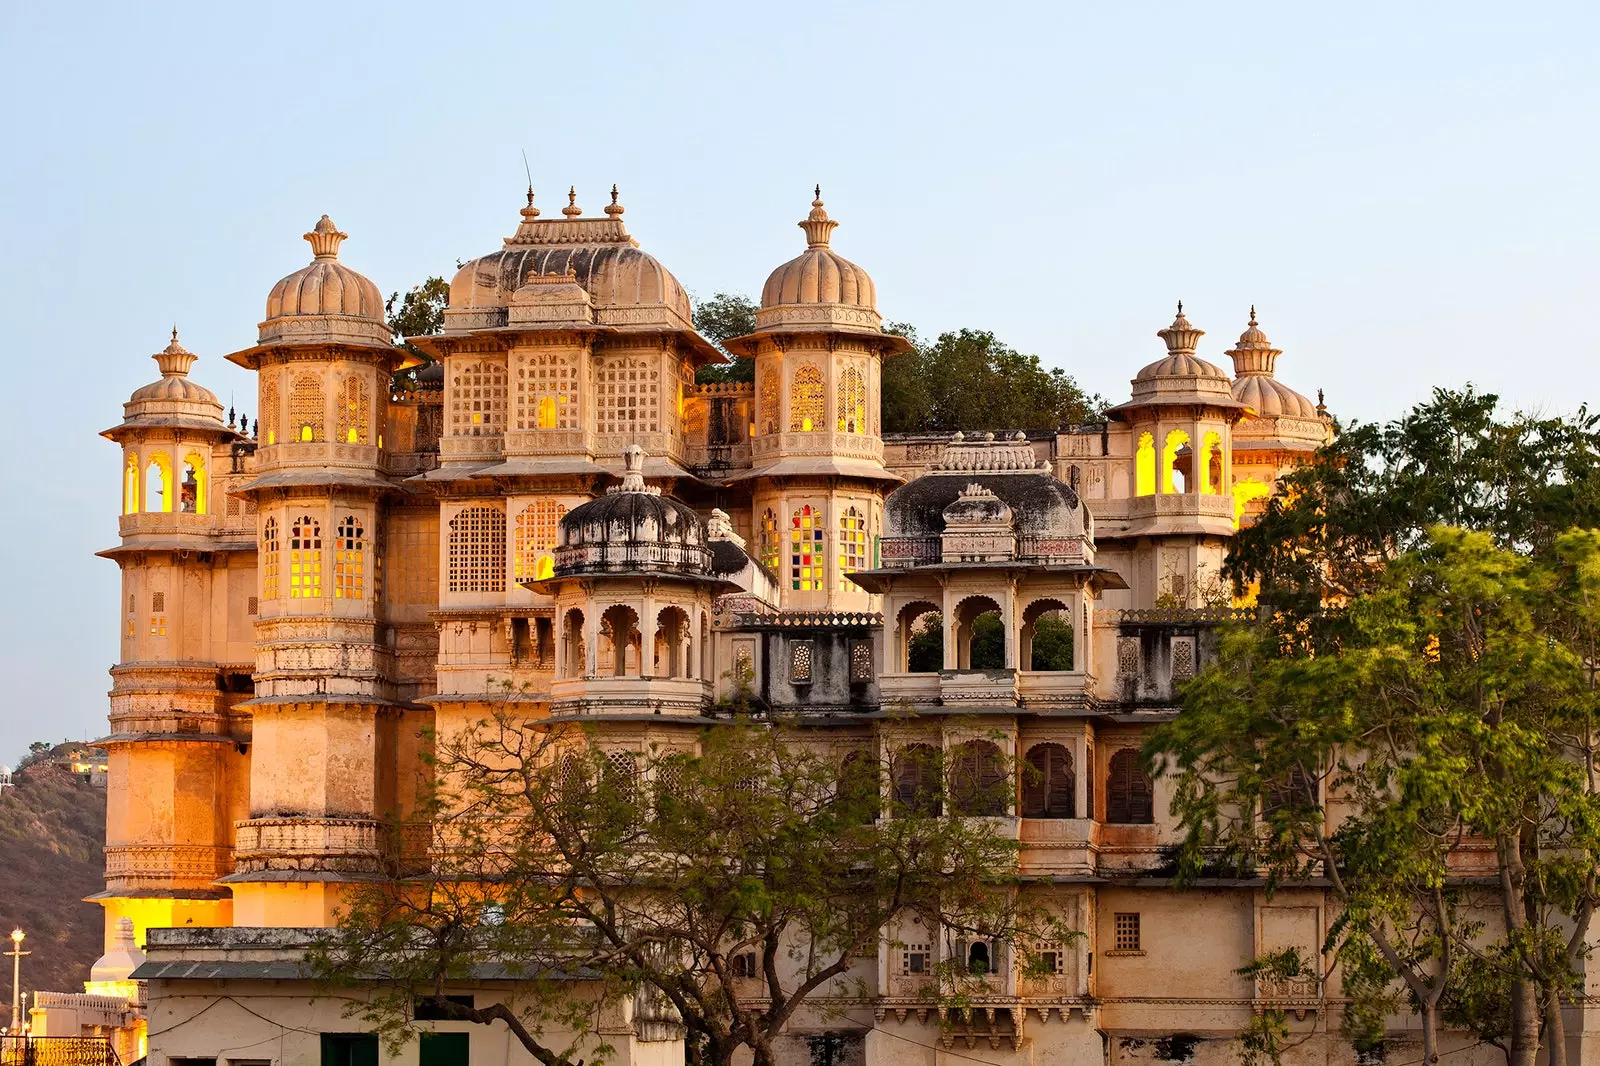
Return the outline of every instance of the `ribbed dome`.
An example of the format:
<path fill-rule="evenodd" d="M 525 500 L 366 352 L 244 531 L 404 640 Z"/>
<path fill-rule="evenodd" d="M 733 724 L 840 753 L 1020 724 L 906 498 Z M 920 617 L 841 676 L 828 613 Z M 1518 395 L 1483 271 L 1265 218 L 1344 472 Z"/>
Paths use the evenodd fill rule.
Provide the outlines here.
<path fill-rule="evenodd" d="M 163 374 L 161 378 L 134 391 L 130 397 L 132 403 L 163 400 L 214 405 L 220 413 L 220 403 L 214 393 L 188 378 L 187 373 L 198 357 L 186 350 L 178 341 L 177 328 L 173 327 L 170 344 L 162 351 L 152 356 Z"/>
<path fill-rule="evenodd" d="M 1227 380 L 1227 375 L 1218 367 L 1196 356 L 1194 352 L 1199 339 L 1205 333 L 1194 326 L 1184 317 L 1180 301 L 1175 321 L 1157 334 L 1167 345 L 1169 352 L 1167 356 L 1142 368 L 1135 376 L 1135 382 L 1163 378 L 1197 378 Z"/>
<path fill-rule="evenodd" d="M 1233 398 L 1250 407 L 1260 419 L 1281 417 L 1315 419 L 1319 417 L 1315 406 L 1309 399 L 1274 378 L 1276 360 L 1283 352 L 1273 347 L 1258 323 L 1253 305 L 1247 327 L 1234 348 L 1227 353 L 1232 359 L 1237 377 L 1232 386 Z"/>
<path fill-rule="evenodd" d="M 260 325 L 260 341 L 307 342 L 323 341 L 388 345 L 390 340 L 381 292 L 370 279 L 338 262 L 338 247 L 348 235 L 339 231 L 328 215 L 323 215 L 312 231 L 303 236 L 312 245 L 315 257 L 310 264 L 280 280 L 268 295 L 265 320 Z"/>
<path fill-rule="evenodd" d="M 832 231 L 840 224 L 828 217 L 818 187 L 809 216 L 798 224 L 806 232 L 808 247 L 803 253 L 775 269 L 765 283 L 756 320 L 758 330 L 783 325 L 879 330 L 882 321 L 876 310 L 875 286 L 865 270 L 834 252 L 829 246 Z"/>
<path fill-rule="evenodd" d="M 103 434 L 113 440 L 120 439 L 126 431 L 138 428 L 180 428 L 215 433 L 222 437 L 233 437 L 236 433 L 222 422 L 222 407 L 214 393 L 190 379 L 187 374 L 198 357 L 179 344 L 175 326 L 168 346 L 152 356 L 161 371 L 161 378 L 134 391 L 124 406 L 124 420 L 117 426 Z"/>
<path fill-rule="evenodd" d="M 622 483 L 606 495 L 572 509 L 561 519 L 555 553 L 554 576 L 561 577 L 600 573 L 666 572 L 687 575 L 709 575 L 713 561 L 705 522 L 692 508 L 645 485 L 642 475 L 644 451 L 632 445 L 623 451 L 626 468 Z"/>

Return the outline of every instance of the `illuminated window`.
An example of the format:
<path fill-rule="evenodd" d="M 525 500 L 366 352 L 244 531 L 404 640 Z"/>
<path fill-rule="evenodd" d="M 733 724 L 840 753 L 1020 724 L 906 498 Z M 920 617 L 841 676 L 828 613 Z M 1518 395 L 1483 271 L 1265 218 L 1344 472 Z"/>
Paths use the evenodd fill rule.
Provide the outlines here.
<path fill-rule="evenodd" d="M 851 433 L 867 433 L 867 401 L 865 381 L 860 371 L 853 367 L 848 367 L 841 373 L 837 398 L 838 408 L 837 427 L 839 431 Z"/>
<path fill-rule="evenodd" d="M 289 598 L 313 599 L 322 597 L 322 544 L 319 523 L 309 516 L 303 516 L 291 525 L 289 548 Z"/>
<path fill-rule="evenodd" d="M 803 365 L 795 371 L 790 392 L 789 431 L 812 431 L 822 428 L 824 421 L 824 388 L 821 370 L 813 365 Z"/>
<path fill-rule="evenodd" d="M 781 369 L 775 365 L 762 374 L 758 407 L 758 415 L 763 434 L 769 435 L 779 433 L 780 415 L 779 406 Z"/>
<path fill-rule="evenodd" d="M 659 431 L 659 371 L 644 360 L 620 357 L 605 360 L 596 371 L 596 402 L 599 433 L 624 434 Z"/>
<path fill-rule="evenodd" d="M 1155 494 L 1156 478 L 1156 460 L 1153 435 L 1149 433 L 1141 433 L 1138 439 L 1135 461 L 1135 496 L 1148 496 Z"/>
<path fill-rule="evenodd" d="M 263 599 L 276 600 L 279 594 L 279 544 L 278 525 L 275 517 L 269 517 L 264 524 L 260 546 L 261 558 L 262 588 L 261 595 Z"/>
<path fill-rule="evenodd" d="M 166 616 L 152 615 L 150 619 L 150 635 L 153 637 L 165 637 L 167 634 L 167 621 Z"/>
<path fill-rule="evenodd" d="M 125 470 L 124 481 L 124 490 L 123 513 L 128 514 L 138 513 L 139 507 L 139 461 L 137 456 L 129 453 Z"/>
<path fill-rule="evenodd" d="M 1183 472 L 1175 468 L 1178 453 L 1190 445 L 1191 439 L 1188 433 L 1182 430 L 1172 430 L 1167 434 L 1162 453 L 1162 493 L 1187 493 L 1187 479 Z"/>
<path fill-rule="evenodd" d="M 279 414 L 279 398 L 276 374 L 263 374 L 260 379 L 259 398 L 260 407 L 257 430 L 259 438 L 269 445 L 277 443 L 277 430 Z"/>
<path fill-rule="evenodd" d="M 320 379 L 314 374 L 304 373 L 295 378 L 290 395 L 290 407 L 289 422 L 295 441 L 308 442 L 325 439 L 324 404 Z"/>
<path fill-rule="evenodd" d="M 822 590 L 825 586 L 824 518 L 820 510 L 805 504 L 793 513 L 790 534 L 790 577 L 792 589 L 802 591 Z"/>
<path fill-rule="evenodd" d="M 447 551 L 447 586 L 450 593 L 502 593 L 505 588 L 505 520 L 503 512 L 493 508 L 480 506 L 466 508 L 450 520 Z"/>
<path fill-rule="evenodd" d="M 204 455 L 196 451 L 187 453 L 184 459 L 183 477 L 179 487 L 179 509 L 186 513 L 206 514 L 209 488 Z"/>
<path fill-rule="evenodd" d="M 565 504 L 553 499 L 541 499 L 519 511 L 516 518 L 513 557 L 513 577 L 520 580 L 544 579 L 553 575 L 553 552 L 561 519 L 568 510 Z"/>
<path fill-rule="evenodd" d="M 1211 495 L 1221 494 L 1223 482 L 1221 464 L 1222 457 L 1221 440 L 1219 433 L 1212 431 L 1205 434 L 1196 465 L 1196 473 L 1202 494 Z"/>
<path fill-rule="evenodd" d="M 516 428 L 520 430 L 539 429 L 569 429 L 578 426 L 578 370 L 559 354 L 544 353 L 525 357 L 518 368 L 516 385 L 518 396 Z"/>
<path fill-rule="evenodd" d="M 838 582 L 840 591 L 856 591 L 860 588 L 847 578 L 846 574 L 867 568 L 867 537 L 866 518 L 854 507 L 850 507 L 841 515 L 838 548 Z"/>
<path fill-rule="evenodd" d="M 770 508 L 764 511 L 761 522 L 758 548 L 760 561 L 776 576 L 779 572 L 779 562 L 781 538 L 776 513 Z"/>
<path fill-rule="evenodd" d="M 506 372 L 503 365 L 484 360 L 456 369 L 451 377 L 450 430 L 454 436 L 498 436 L 504 432 L 506 423 Z"/>
<path fill-rule="evenodd" d="M 1119 912 L 1114 914 L 1114 938 L 1115 950 L 1133 952 L 1141 951 L 1141 925 L 1139 912 Z"/>
<path fill-rule="evenodd" d="M 370 410 L 368 390 L 361 374 L 351 373 L 344 378 L 339 408 L 339 421 L 338 440 L 352 444 L 367 444 L 369 440 Z"/>
<path fill-rule="evenodd" d="M 172 484 L 172 460 L 166 452 L 157 452 L 150 456 L 146 466 L 144 493 L 144 507 L 147 512 L 169 512 L 175 509 L 170 489 Z"/>
<path fill-rule="evenodd" d="M 335 551 L 334 593 L 335 599 L 362 599 L 364 595 L 364 549 L 363 526 L 355 516 L 347 516 L 338 524 Z"/>
<path fill-rule="evenodd" d="M 1246 477 L 1232 486 L 1232 493 L 1234 498 L 1235 528 L 1239 528 L 1246 511 L 1254 501 L 1262 499 L 1270 495 L 1270 487 L 1253 477 Z"/>

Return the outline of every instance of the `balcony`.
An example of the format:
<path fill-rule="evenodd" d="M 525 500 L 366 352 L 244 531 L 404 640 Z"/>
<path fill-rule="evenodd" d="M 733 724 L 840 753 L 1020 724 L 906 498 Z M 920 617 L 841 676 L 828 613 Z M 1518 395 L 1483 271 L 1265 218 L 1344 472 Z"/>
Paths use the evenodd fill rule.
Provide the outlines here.
<path fill-rule="evenodd" d="M 712 687 L 709 682 L 686 678 L 658 678 L 647 676 L 620 676 L 592 675 L 584 677 L 559 680 L 551 684 L 552 715 L 588 717 L 605 714 L 692 716 L 702 714 L 712 699 Z"/>
<path fill-rule="evenodd" d="M 238 871 L 291 870 L 319 870 L 361 872 L 376 870 L 382 846 L 386 839 L 384 823 L 369 819 L 320 817 L 253 818 L 235 823 L 236 857 Z"/>
<path fill-rule="evenodd" d="M 887 706 L 933 707 L 939 704 L 941 675 L 937 673 L 883 673 L 878 679 L 881 702 Z"/>
<path fill-rule="evenodd" d="M 212 534 L 216 525 L 215 515 L 186 512 L 138 512 L 119 516 L 119 532 L 122 537 L 161 535 L 159 536 L 186 536 L 206 537 Z"/>
<path fill-rule="evenodd" d="M 940 701 L 944 706 L 967 707 L 1016 706 L 1018 701 L 1018 672 L 1013 669 L 955 669 L 940 671 Z"/>
<path fill-rule="evenodd" d="M 1088 698 L 1094 682 L 1093 676 L 1081 671 L 1023 671 L 1018 674 L 1017 691 L 1023 705 L 1031 709 L 1081 709 L 1088 706 Z"/>

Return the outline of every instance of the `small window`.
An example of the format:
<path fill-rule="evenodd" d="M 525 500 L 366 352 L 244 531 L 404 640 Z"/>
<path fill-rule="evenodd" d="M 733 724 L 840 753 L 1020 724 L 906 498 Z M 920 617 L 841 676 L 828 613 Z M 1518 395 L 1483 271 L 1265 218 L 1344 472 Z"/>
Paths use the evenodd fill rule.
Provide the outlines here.
<path fill-rule="evenodd" d="M 425 1032 L 420 1034 L 418 1066 L 469 1066 L 470 1054 L 470 1034 L 463 1032 Z"/>
<path fill-rule="evenodd" d="M 1141 937 L 1140 912 L 1119 912 L 1114 914 L 1114 936 L 1115 950 L 1122 952 L 1141 952 Z"/>
<path fill-rule="evenodd" d="M 814 648 L 813 642 L 808 640 L 794 641 L 791 647 L 791 667 L 790 674 L 791 682 L 797 684 L 809 683 L 813 680 L 812 671 Z"/>
<path fill-rule="evenodd" d="M 1058 947 L 1052 946 L 1041 950 L 1039 954 L 1040 966 L 1047 975 L 1061 975 L 1064 971 L 1064 954 Z"/>
<path fill-rule="evenodd" d="M 165 637 L 167 634 L 167 620 L 165 615 L 152 615 L 150 619 L 150 635 L 154 637 Z"/>
<path fill-rule="evenodd" d="M 250 596 L 247 600 L 247 615 L 252 617 L 257 616 L 259 607 L 259 599 L 255 596 Z"/>
<path fill-rule="evenodd" d="M 321 1038 L 321 1066 L 377 1066 L 379 1057 L 378 1036 L 374 1033 L 322 1033 Z"/>
<path fill-rule="evenodd" d="M 855 641 L 850 647 L 850 680 L 852 684 L 862 684 L 871 682 L 873 678 L 873 666 L 872 645 L 870 641 Z"/>
<path fill-rule="evenodd" d="M 911 944 L 902 953 L 902 974 L 907 975 L 923 975 L 931 972 L 931 959 L 928 944 Z"/>
<path fill-rule="evenodd" d="M 752 979 L 758 977 L 758 971 L 755 952 L 745 952 L 733 956 L 730 960 L 730 967 L 731 975 L 736 979 Z"/>
<path fill-rule="evenodd" d="M 164 592 L 160 591 L 152 592 L 151 605 L 151 609 L 153 613 L 164 613 L 165 609 L 164 600 Z"/>

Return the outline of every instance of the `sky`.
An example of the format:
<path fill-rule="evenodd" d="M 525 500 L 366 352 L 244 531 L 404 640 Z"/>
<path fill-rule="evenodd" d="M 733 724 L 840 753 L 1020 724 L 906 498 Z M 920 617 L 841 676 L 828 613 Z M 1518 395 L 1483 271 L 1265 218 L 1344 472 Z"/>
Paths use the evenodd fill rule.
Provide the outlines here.
<path fill-rule="evenodd" d="M 1597 396 L 1600 263 L 1600 6 L 1589 3 L 902 3 L 406 4 L 76 4 L 5 4 L 0 27 L 0 283 L 13 297 L 0 437 L 13 476 L 0 541 L 0 762 L 13 762 L 31 740 L 101 735 L 117 641 L 118 570 L 92 554 L 117 542 L 118 449 L 95 434 L 118 421 L 129 392 L 159 375 L 150 360 L 174 324 L 199 361 L 192 376 L 243 411 L 257 413 L 252 376 L 219 358 L 252 343 L 272 283 L 310 260 L 301 235 L 325 212 L 349 235 L 340 258 L 391 293 L 496 248 L 517 222 L 528 168 L 547 214 L 571 184 L 593 215 L 617 182 L 631 233 L 695 294 L 757 293 L 768 272 L 804 247 L 799 229 L 817 182 L 839 227 L 832 245 L 874 276 L 881 313 L 929 335 L 962 327 L 986 328 L 1114 401 L 1126 398 L 1129 377 L 1163 352 L 1156 336 L 1179 298 L 1204 337 L 1199 354 L 1222 364 L 1253 303 L 1281 356 L 1278 376 L 1347 419 L 1392 418 L 1436 387 L 1475 383 L 1517 408 L 1566 413 Z"/>

